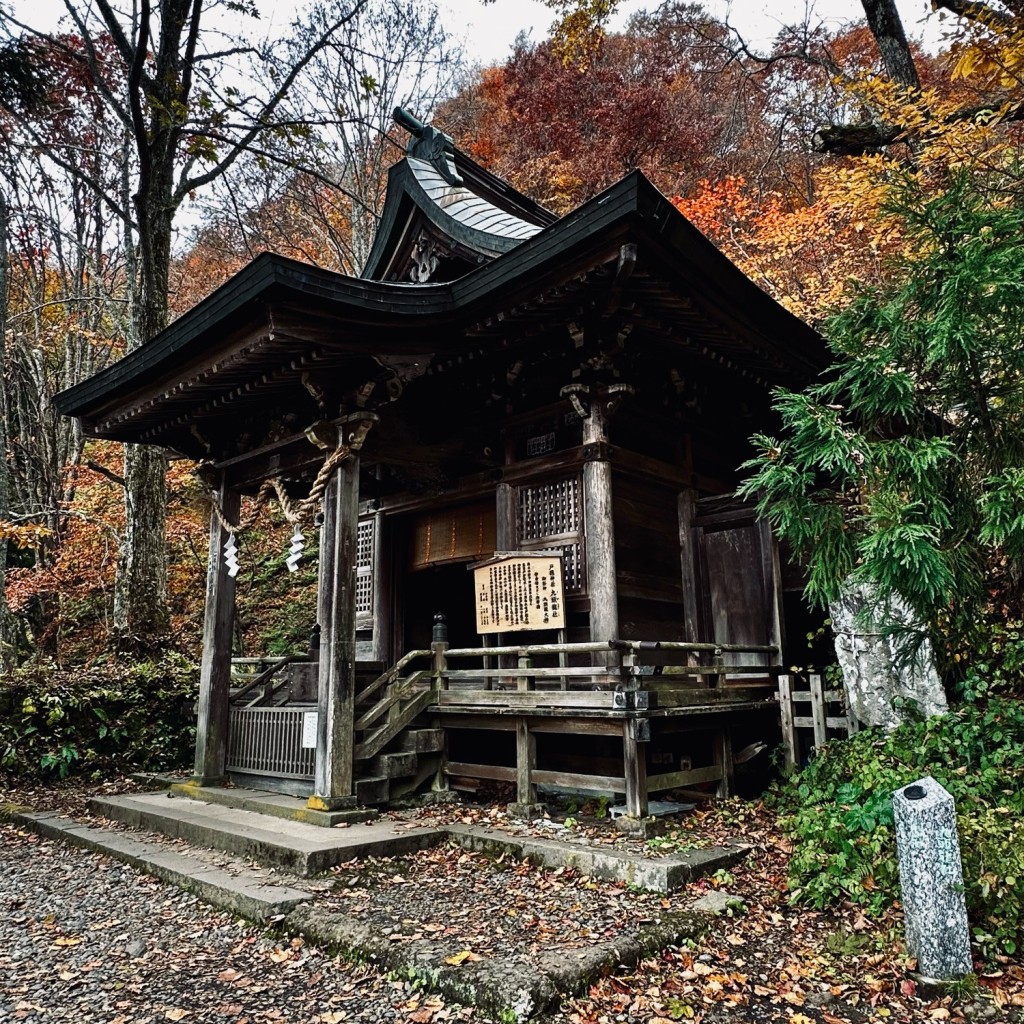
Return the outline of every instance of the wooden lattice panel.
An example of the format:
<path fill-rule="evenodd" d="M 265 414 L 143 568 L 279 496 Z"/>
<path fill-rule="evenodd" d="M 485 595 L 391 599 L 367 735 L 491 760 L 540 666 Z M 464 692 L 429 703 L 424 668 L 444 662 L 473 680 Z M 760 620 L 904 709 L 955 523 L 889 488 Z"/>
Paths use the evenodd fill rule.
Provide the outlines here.
<path fill-rule="evenodd" d="M 580 481 L 576 476 L 554 482 L 534 485 L 520 486 L 518 494 L 518 535 L 521 542 L 579 533 L 581 517 Z"/>
<path fill-rule="evenodd" d="M 586 583 L 582 555 L 582 502 L 580 477 L 574 476 L 555 481 L 520 486 L 517 490 L 517 531 L 518 547 L 523 550 L 547 549 L 561 551 L 563 555 L 564 585 L 567 594 L 584 592 Z"/>
<path fill-rule="evenodd" d="M 368 518 L 360 521 L 358 525 L 356 553 L 356 575 L 355 594 L 356 612 L 358 617 L 368 617 L 372 615 L 373 605 L 373 556 L 375 525 L 375 518 Z"/>

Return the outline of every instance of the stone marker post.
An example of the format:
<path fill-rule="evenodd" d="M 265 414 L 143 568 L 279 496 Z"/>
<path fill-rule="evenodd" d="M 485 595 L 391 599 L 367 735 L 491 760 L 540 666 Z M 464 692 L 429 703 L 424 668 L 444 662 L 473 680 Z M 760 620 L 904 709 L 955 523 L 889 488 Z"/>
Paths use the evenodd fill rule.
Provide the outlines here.
<path fill-rule="evenodd" d="M 892 799 L 894 813 L 907 947 L 910 955 L 916 958 L 921 978 L 941 982 L 965 976 L 973 971 L 963 885 L 963 876 L 953 797 L 931 777 L 925 777 L 894 792 Z"/>

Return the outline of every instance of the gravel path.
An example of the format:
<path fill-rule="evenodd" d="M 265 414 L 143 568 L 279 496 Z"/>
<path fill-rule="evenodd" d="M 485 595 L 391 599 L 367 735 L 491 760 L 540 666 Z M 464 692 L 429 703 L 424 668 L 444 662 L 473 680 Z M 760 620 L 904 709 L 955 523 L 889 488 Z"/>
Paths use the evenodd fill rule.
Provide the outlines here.
<path fill-rule="evenodd" d="M 0 1022 L 45 1021 L 66 1024 L 162 1024 L 167 1021 L 219 1024 L 380 1022 L 411 1021 L 416 1024 L 482 1018 L 470 1008 L 446 1007 L 440 998 L 417 995 L 400 982 L 389 981 L 371 968 L 347 964 L 297 939 L 286 943 L 111 859 L 46 841 L 7 825 L 0 825 Z"/>

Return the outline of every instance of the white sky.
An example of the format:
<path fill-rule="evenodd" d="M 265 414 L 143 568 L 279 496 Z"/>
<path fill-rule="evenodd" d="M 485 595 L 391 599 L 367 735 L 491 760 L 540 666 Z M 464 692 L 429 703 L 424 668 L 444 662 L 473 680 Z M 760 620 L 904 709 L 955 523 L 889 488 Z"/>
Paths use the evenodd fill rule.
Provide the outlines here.
<path fill-rule="evenodd" d="M 447 23 L 452 30 L 465 36 L 468 54 L 482 63 L 494 63 L 507 56 L 518 33 L 524 29 L 533 40 L 543 39 L 554 19 L 554 11 L 537 0 L 498 0 L 485 6 L 480 0 L 438 0 L 439 6 L 450 14 Z M 782 26 L 803 21 L 806 7 L 810 6 L 815 18 L 833 28 L 843 23 L 863 18 L 863 9 L 857 0 L 817 0 L 807 4 L 802 0 L 704 0 L 704 7 L 718 17 L 725 17 L 741 31 L 749 43 L 767 47 Z M 924 37 L 926 43 L 932 45 L 939 39 L 940 20 L 931 11 L 929 0 L 896 0 L 907 34 L 912 38 Z M 621 27 L 634 12 L 659 6 L 657 0 L 623 0 L 612 27 Z"/>
<path fill-rule="evenodd" d="M 507 56 L 518 33 L 524 30 L 534 40 L 544 39 L 555 13 L 538 0 L 501 0 L 485 5 L 479 0 L 438 0 L 450 31 L 464 38 L 469 58 L 480 63 L 494 63 Z M 863 17 L 863 10 L 856 0 L 741 0 L 705 0 L 704 6 L 719 17 L 729 16 L 730 22 L 742 31 L 748 42 L 762 46 L 768 45 L 781 26 L 803 21 L 806 5 L 811 7 L 815 17 L 833 27 Z M 940 21 L 930 10 L 929 0 L 896 0 L 910 37 L 924 37 L 926 44 L 932 45 L 939 39 Z M 62 0 L 12 0 L 16 16 L 31 24 L 52 27 L 64 11 Z M 293 17 L 300 3 L 277 0 L 257 0 L 257 5 L 264 13 L 262 27 L 265 32 Z M 612 27 L 621 27 L 630 15 L 646 7 L 657 7 L 657 0 L 623 0 Z"/>

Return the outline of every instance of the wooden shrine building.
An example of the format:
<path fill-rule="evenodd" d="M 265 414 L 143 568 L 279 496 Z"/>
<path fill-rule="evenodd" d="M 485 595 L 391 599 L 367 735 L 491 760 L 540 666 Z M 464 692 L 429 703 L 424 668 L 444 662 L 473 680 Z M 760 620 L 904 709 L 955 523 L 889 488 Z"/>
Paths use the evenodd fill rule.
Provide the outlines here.
<path fill-rule="evenodd" d="M 730 782 L 732 740 L 768 737 L 777 729 L 776 678 L 784 662 L 784 619 L 800 614 L 767 526 L 732 496 L 751 433 L 772 427 L 770 389 L 806 385 L 825 363 L 822 339 L 747 279 L 637 171 L 565 217 L 557 218 L 469 159 L 446 136 L 403 115 L 412 132 L 408 155 L 391 169 L 385 208 L 367 266 L 359 279 L 264 254 L 159 335 L 56 401 L 90 436 L 155 445 L 196 460 L 214 492 L 195 775 L 205 785 L 230 777 L 310 795 L 311 807 L 380 802 L 416 787 L 483 779 L 512 781 L 520 804 L 534 804 L 538 787 L 624 795 L 629 814 L 646 815 L 648 795 Z M 241 502 L 270 481 L 295 503 L 313 493 L 319 531 L 319 657 L 299 656 L 232 691 L 234 579 L 224 556 Z"/>

